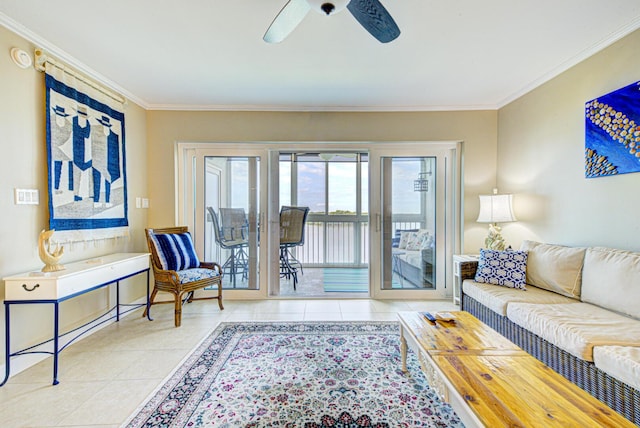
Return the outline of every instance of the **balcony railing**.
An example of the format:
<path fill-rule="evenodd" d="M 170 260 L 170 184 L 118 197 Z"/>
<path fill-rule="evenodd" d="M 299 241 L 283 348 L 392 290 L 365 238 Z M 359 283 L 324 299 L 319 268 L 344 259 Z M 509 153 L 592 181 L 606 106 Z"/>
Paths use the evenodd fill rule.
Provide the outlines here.
<path fill-rule="evenodd" d="M 330 215 L 318 215 L 310 214 L 305 229 L 305 244 L 301 247 L 296 247 L 292 249 L 296 258 L 302 262 L 304 266 L 315 267 L 366 267 L 369 263 L 369 221 L 368 216 Z M 206 253 L 207 260 L 224 260 L 228 255 L 226 250 L 222 250 L 215 242 L 209 223 L 205 231 Z M 399 230 L 420 228 L 421 224 L 416 215 L 395 215 L 392 224 L 392 236 Z"/>
<path fill-rule="evenodd" d="M 301 261 L 304 266 L 315 267 L 363 267 L 369 264 L 369 220 L 367 216 L 336 216 L 332 215 L 326 216 L 318 216 L 310 215 L 305 228 L 305 245 L 295 249 L 295 256 Z M 392 224 L 392 235 L 399 229 L 416 229 L 420 227 L 420 222 L 416 220 L 417 216 L 409 215 L 394 216 L 395 220 Z"/>

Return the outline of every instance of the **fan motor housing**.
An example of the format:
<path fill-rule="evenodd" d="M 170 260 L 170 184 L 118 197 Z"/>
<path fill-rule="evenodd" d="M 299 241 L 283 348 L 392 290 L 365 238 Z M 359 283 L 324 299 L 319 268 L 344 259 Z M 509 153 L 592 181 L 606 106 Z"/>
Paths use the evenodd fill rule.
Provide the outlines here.
<path fill-rule="evenodd" d="M 327 14 L 325 15 L 329 15 L 335 10 L 335 6 L 331 3 L 325 3 L 321 5 L 321 9 Z"/>
<path fill-rule="evenodd" d="M 326 16 L 335 14 L 343 10 L 349 4 L 350 0 L 333 0 L 329 1 L 325 0 L 307 0 L 307 3 L 310 5 L 311 9 L 321 14 Z"/>

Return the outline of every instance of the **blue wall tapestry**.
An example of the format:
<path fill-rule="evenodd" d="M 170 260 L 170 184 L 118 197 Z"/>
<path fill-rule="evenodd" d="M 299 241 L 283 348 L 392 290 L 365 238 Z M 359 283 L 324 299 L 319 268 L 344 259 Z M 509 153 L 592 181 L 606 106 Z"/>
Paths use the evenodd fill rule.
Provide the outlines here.
<path fill-rule="evenodd" d="M 585 110 L 585 177 L 590 178 L 637 172 L 640 171 L 640 82 L 637 82 L 585 103 Z"/>
<path fill-rule="evenodd" d="M 104 102 L 104 97 L 90 92 L 90 87 L 79 82 L 75 79 L 64 76 L 65 84 L 58 75 L 54 76 L 46 72 L 46 128 L 48 169 L 49 229 L 55 229 L 58 242 L 90 241 L 128 236 L 128 218 L 125 151 L 125 118 L 122 112 Z"/>

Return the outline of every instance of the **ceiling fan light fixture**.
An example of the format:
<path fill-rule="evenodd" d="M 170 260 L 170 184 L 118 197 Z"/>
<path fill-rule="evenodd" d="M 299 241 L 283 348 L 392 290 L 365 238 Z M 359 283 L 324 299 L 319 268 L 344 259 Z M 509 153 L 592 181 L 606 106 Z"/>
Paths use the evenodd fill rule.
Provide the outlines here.
<path fill-rule="evenodd" d="M 285 39 L 302 21 L 311 9 L 325 16 L 333 15 L 347 8 L 351 14 L 362 27 L 381 43 L 387 43 L 397 38 L 400 34 L 400 30 L 390 14 L 378 0 L 289 0 L 272 22 L 262 39 L 267 43 L 278 43 Z"/>
<path fill-rule="evenodd" d="M 310 5 L 311 9 L 321 14 L 326 16 L 333 15 L 340 12 L 346 8 L 350 1 L 351 0 L 333 0 L 329 1 L 325 0 L 307 0 L 308 4 Z"/>

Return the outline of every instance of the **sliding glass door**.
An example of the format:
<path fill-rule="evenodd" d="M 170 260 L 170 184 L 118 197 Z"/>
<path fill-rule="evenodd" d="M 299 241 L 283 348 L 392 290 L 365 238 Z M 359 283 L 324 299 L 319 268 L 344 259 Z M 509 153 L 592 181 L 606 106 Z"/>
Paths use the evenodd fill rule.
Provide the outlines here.
<path fill-rule="evenodd" d="M 382 290 L 399 289 L 435 289 L 436 233 L 436 157 L 382 157 L 382 226 L 383 244 L 382 251 L 383 259 Z"/>
<path fill-rule="evenodd" d="M 454 144 L 408 146 L 412 150 L 371 150 L 372 190 L 372 212 L 376 213 L 375 232 L 372 236 L 372 265 L 379 268 L 372 271 L 373 296 L 377 298 L 396 298 L 401 299 L 424 298 L 444 298 L 447 294 L 446 284 L 449 276 L 447 267 L 454 247 L 452 222 L 447 223 L 446 219 L 451 216 L 456 153 Z"/>
<path fill-rule="evenodd" d="M 204 205 L 206 222 L 204 233 L 205 259 L 221 261 L 225 279 L 223 283 L 224 288 L 243 289 L 259 289 L 257 275 L 259 264 L 258 249 L 258 206 L 260 158 L 253 156 L 204 156 Z"/>
<path fill-rule="evenodd" d="M 368 271 L 369 251 L 368 184 L 368 154 L 364 152 L 306 152 L 279 152 L 279 206 L 292 206 L 310 208 L 304 230 L 304 242 L 287 250 L 300 267 L 293 278 L 285 273 L 280 278 L 278 295 L 282 296 L 369 297 L 369 276 Z"/>
<path fill-rule="evenodd" d="M 247 299 L 274 297 L 372 297 L 380 299 L 424 299 L 443 298 L 450 294 L 450 266 L 452 253 L 459 247 L 459 199 L 460 143 L 333 143 L 299 144 L 254 143 L 250 144 L 180 144 L 178 151 L 178 198 L 177 223 L 190 225 L 200 257 L 223 264 L 225 299 Z M 284 206 L 309 207 L 304 226 L 304 240 L 298 245 L 287 244 L 283 259 L 281 211 Z"/>
<path fill-rule="evenodd" d="M 194 232 L 194 238 L 198 252 L 204 260 L 218 262 L 223 268 L 223 287 L 226 298 L 266 298 L 266 289 L 261 278 L 260 236 L 261 200 L 261 176 L 266 152 L 253 150 L 241 150 L 230 148 L 221 150 L 207 147 L 183 150 L 179 164 L 183 173 L 179 175 L 182 181 L 181 188 L 186 189 L 182 198 L 180 213 L 183 217 L 182 224 L 189 224 Z"/>

